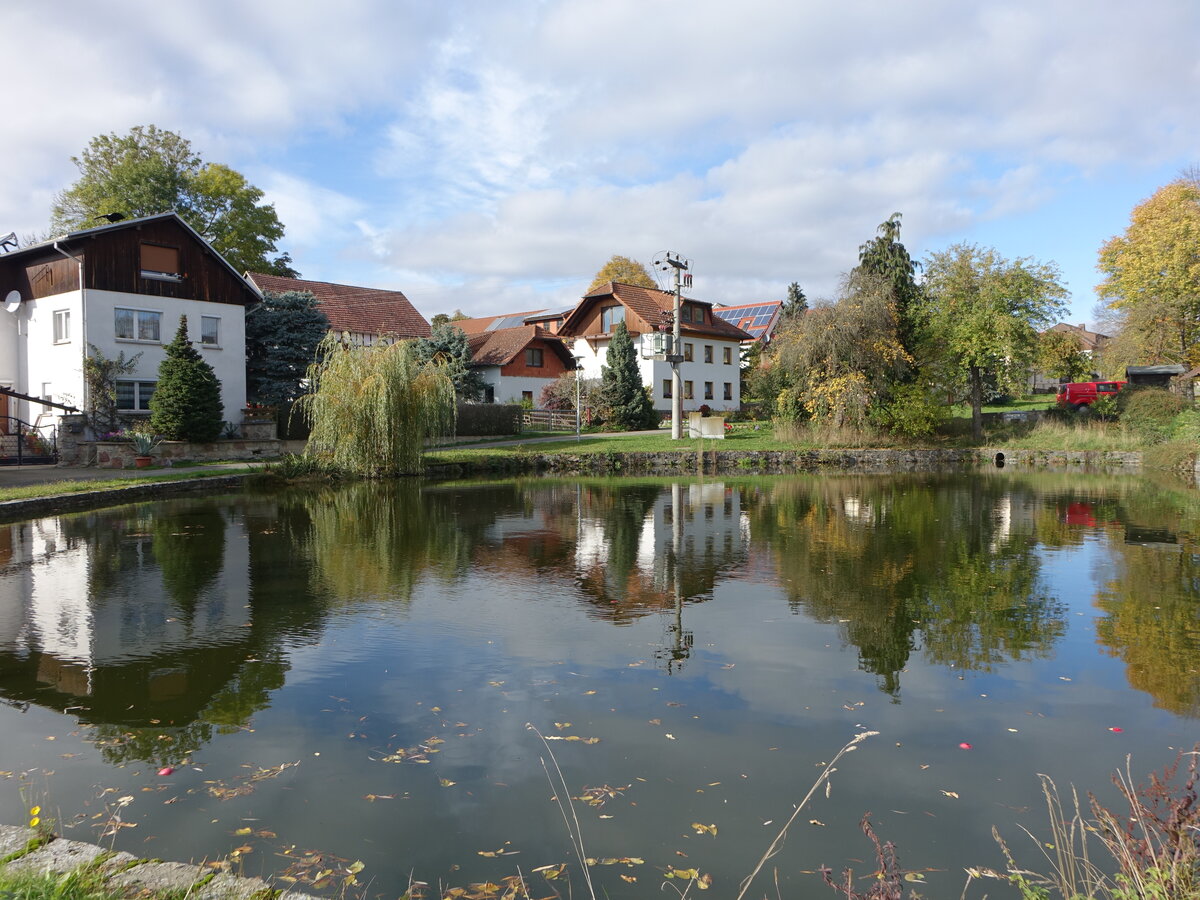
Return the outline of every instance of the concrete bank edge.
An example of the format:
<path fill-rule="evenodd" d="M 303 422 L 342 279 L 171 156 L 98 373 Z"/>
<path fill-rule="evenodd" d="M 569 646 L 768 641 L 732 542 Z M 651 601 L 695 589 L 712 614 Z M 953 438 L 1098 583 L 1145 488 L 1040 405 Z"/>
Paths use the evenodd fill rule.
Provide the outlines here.
<path fill-rule="evenodd" d="M 317 900 L 304 893 L 274 888 L 263 878 L 237 876 L 213 871 L 205 866 L 137 858 L 126 852 L 113 852 L 98 845 L 42 834 L 28 827 L 0 825 L 0 871 L 59 876 L 79 871 L 99 875 L 107 888 L 115 894 L 135 897 L 164 895 L 169 892 L 184 893 L 197 900 Z"/>

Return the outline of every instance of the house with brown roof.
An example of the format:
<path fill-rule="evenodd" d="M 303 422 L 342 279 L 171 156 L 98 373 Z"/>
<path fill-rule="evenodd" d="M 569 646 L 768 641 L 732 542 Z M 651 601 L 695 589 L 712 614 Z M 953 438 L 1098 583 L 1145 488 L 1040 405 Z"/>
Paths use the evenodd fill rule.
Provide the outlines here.
<path fill-rule="evenodd" d="M 148 417 L 161 362 L 183 316 L 187 317 L 188 335 L 220 381 L 224 419 L 239 424 L 246 401 L 245 310 L 260 299 L 258 291 L 177 214 L 169 212 L 87 228 L 0 255 L 0 385 L 24 396 L 16 401 L 0 395 L 0 432 L 9 416 L 37 425 L 37 417 L 51 413 L 29 397 L 84 408 L 88 403 L 84 361 L 98 353 L 111 360 L 123 355 L 133 366 L 115 380 L 116 406 L 127 421 Z"/>
<path fill-rule="evenodd" d="M 370 346 L 381 337 L 401 340 L 431 336 L 431 326 L 402 292 L 397 291 L 299 279 L 258 273 L 247 273 L 247 277 L 260 291 L 281 293 L 289 291 L 311 292 L 327 318 L 334 333 L 348 334 L 352 343 L 363 346 Z"/>
<path fill-rule="evenodd" d="M 612 333 L 618 323 L 624 322 L 638 353 L 643 384 L 650 386 L 654 409 L 669 412 L 672 400 L 672 372 L 668 362 L 653 358 L 653 335 L 672 327 L 675 298 L 672 293 L 610 281 L 583 297 L 561 325 L 558 334 L 568 343 L 573 356 L 580 359 L 584 377 L 599 377 L 606 360 Z M 737 410 L 740 406 L 740 345 L 754 336 L 714 314 L 713 303 L 685 298 L 681 308 L 681 375 L 683 387 L 683 411 L 697 411 L 703 404 L 715 410 Z"/>
<path fill-rule="evenodd" d="M 1089 330 L 1084 323 L 1073 325 L 1066 323 L 1057 323 L 1047 331 L 1061 332 L 1072 336 L 1077 340 L 1079 350 L 1088 356 L 1092 362 L 1092 376 L 1098 375 L 1100 368 L 1100 358 L 1106 344 L 1112 339 L 1107 335 Z M 1045 373 L 1034 371 L 1030 376 L 1029 387 L 1030 393 L 1049 392 L 1056 392 L 1059 383 L 1057 379 Z"/>
<path fill-rule="evenodd" d="M 565 372 L 573 370 L 574 362 L 565 342 L 535 324 L 512 327 L 468 333 L 468 339 L 472 354 L 471 367 L 481 372 L 486 384 L 484 400 L 488 402 L 519 402 L 526 400 L 538 405 L 542 390 Z"/>

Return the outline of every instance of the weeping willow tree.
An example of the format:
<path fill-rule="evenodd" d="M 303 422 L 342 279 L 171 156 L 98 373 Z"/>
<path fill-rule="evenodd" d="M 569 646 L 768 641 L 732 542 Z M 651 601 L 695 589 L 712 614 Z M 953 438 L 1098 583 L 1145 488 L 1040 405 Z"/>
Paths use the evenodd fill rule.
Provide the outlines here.
<path fill-rule="evenodd" d="M 316 361 L 309 367 L 308 380 L 316 389 L 301 399 L 298 406 L 312 430 L 306 452 L 327 457 L 338 469 L 373 477 L 419 473 L 422 467 L 422 455 L 427 438 L 452 434 L 455 422 L 455 396 L 453 384 L 441 365 L 422 363 L 413 352 L 409 341 L 361 347 L 348 346 L 332 333 L 319 343 Z"/>

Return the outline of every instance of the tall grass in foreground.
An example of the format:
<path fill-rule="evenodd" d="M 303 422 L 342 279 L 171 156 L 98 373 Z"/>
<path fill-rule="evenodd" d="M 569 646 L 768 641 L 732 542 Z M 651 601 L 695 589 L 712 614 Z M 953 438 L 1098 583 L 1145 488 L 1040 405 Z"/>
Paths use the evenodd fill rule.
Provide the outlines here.
<path fill-rule="evenodd" d="M 306 452 L 328 459 L 339 470 L 372 477 L 419 473 L 423 468 L 422 456 L 427 439 L 453 434 L 456 413 L 453 383 L 438 364 L 424 364 L 414 352 L 410 341 L 364 347 L 348 346 L 332 333 L 318 344 L 318 358 L 309 369 L 308 378 L 316 390 L 298 400 L 298 411 L 312 427 Z"/>
<path fill-rule="evenodd" d="M 1057 896 L 1070 900 L 1196 900 L 1200 895 L 1200 745 L 1189 752 L 1180 752 L 1173 764 L 1150 776 L 1148 784 L 1138 785 L 1133 780 L 1127 759 L 1125 771 L 1119 771 L 1113 779 L 1128 809 L 1116 812 L 1105 807 L 1091 794 L 1086 809 L 1072 788 L 1069 806 L 1064 803 L 1054 782 L 1048 776 L 1040 775 L 1050 826 L 1049 840 L 1042 840 L 1027 831 L 1049 866 L 1044 874 L 1018 866 L 1011 850 L 996 830 L 992 831 L 1008 862 L 1005 873 L 979 868 L 967 869 L 970 879 L 997 878 L 1015 884 L 1024 900 L 1045 900 Z M 1097 840 L 1111 861 L 1108 871 L 1096 861 L 1090 845 Z"/>

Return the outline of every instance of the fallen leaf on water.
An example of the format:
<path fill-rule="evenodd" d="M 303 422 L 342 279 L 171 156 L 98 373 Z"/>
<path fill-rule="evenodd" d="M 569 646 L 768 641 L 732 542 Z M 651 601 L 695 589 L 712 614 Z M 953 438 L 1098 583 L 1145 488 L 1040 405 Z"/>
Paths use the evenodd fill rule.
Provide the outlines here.
<path fill-rule="evenodd" d="M 452 786 L 456 784 L 456 782 L 445 778 L 440 778 L 439 782 L 441 786 L 446 787 Z"/>
<path fill-rule="evenodd" d="M 597 693 L 596 690 L 589 690 L 584 692 L 584 695 L 593 695 Z"/>
<path fill-rule="evenodd" d="M 248 827 L 243 827 L 235 830 L 234 833 L 236 835 L 246 835 L 252 833 L 252 829 Z"/>
<path fill-rule="evenodd" d="M 696 881 L 697 887 L 702 890 L 706 890 L 711 886 L 713 879 L 711 874 L 706 873 L 700 876 Z"/>
<path fill-rule="evenodd" d="M 676 740 L 675 736 L 671 733 L 667 733 L 664 735 L 666 739 L 671 740 Z"/>
<path fill-rule="evenodd" d="M 637 883 L 637 877 L 632 875 L 620 874 L 621 879 L 628 883 Z"/>
<path fill-rule="evenodd" d="M 959 793 L 952 791 L 940 790 L 940 793 L 948 797 L 955 799 L 959 799 Z"/>
<path fill-rule="evenodd" d="M 572 726 L 572 723 L 568 722 L 554 722 L 554 726 L 559 730 L 563 730 Z"/>
<path fill-rule="evenodd" d="M 717 826 L 714 824 L 707 825 L 697 822 L 692 822 L 691 826 L 697 834 L 710 834 L 715 837 L 717 834 Z"/>
<path fill-rule="evenodd" d="M 810 819 L 809 824 L 814 826 L 825 827 L 825 823 L 821 822 L 820 820 L 814 819 Z"/>
<path fill-rule="evenodd" d="M 649 720 L 648 719 L 648 723 L 654 725 L 661 725 L 661 718 L 654 718 Z"/>

